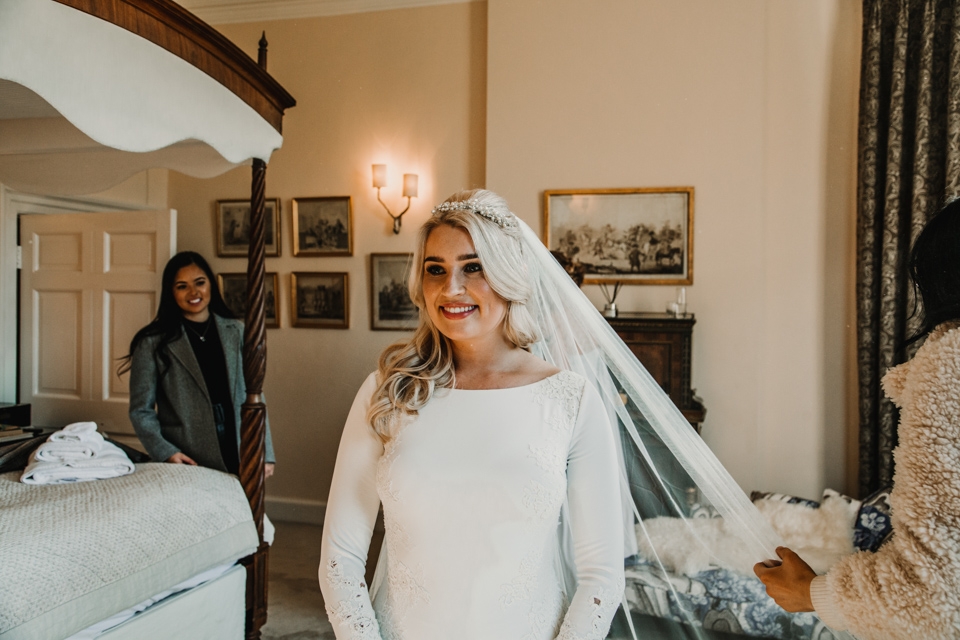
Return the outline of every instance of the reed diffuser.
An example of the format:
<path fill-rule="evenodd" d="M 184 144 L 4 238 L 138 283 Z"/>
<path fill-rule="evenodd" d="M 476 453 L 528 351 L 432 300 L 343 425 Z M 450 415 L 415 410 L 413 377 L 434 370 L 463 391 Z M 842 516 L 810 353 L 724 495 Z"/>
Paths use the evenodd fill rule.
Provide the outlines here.
<path fill-rule="evenodd" d="M 604 317 L 613 318 L 617 318 L 617 308 L 615 302 L 617 296 L 622 285 L 621 281 L 614 284 L 612 295 L 610 292 L 606 284 L 602 283 L 599 285 L 602 293 L 606 301 L 602 314 Z"/>

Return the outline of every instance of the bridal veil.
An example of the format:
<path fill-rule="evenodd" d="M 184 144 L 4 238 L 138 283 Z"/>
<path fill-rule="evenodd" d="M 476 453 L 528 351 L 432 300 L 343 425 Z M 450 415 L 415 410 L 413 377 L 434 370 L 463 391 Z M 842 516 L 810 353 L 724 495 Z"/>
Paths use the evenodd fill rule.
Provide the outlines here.
<path fill-rule="evenodd" d="M 665 393 L 530 228 L 510 214 L 510 235 L 518 234 L 533 286 L 533 297 L 527 304 L 539 327 L 541 339 L 530 350 L 558 368 L 574 371 L 588 380 L 601 395 L 620 444 L 620 478 L 628 578 L 623 609 L 630 611 L 629 601 L 660 600 L 653 606 L 670 620 L 657 626 L 657 638 L 712 638 L 690 601 L 710 599 L 710 594 L 689 592 L 690 574 L 712 567 L 752 577 L 752 564 L 776 556 L 779 537 Z M 561 552 L 558 558 L 568 597 L 577 590 L 568 519 L 564 508 L 559 531 Z M 632 615 L 619 616 L 620 637 L 655 637 L 634 627 Z M 382 578 L 382 555 L 371 590 L 375 596 Z M 504 227 L 495 214 L 481 213 Z M 456 208 L 472 208 L 458 201 Z"/>

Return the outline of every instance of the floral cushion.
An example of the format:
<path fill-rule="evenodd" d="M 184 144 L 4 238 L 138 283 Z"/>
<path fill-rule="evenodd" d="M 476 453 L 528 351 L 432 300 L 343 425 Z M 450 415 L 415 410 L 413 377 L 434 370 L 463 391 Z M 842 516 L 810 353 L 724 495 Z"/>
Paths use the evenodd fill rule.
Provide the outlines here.
<path fill-rule="evenodd" d="M 863 500 L 854 526 L 854 546 L 859 550 L 874 552 L 891 536 L 893 532 L 891 519 L 890 488 L 884 488 L 872 494 Z"/>
<path fill-rule="evenodd" d="M 674 575 L 665 576 L 658 567 L 633 557 L 626 568 L 627 587 L 626 597 L 632 612 L 669 619 L 707 630 L 725 632 L 749 636 L 790 640 L 810 639 L 817 640 L 836 640 L 836 636 L 812 613 L 791 614 L 786 612 L 767 596 L 763 585 L 757 578 L 720 568 L 700 572 L 690 576 Z"/>
<path fill-rule="evenodd" d="M 820 502 L 789 495 L 770 492 L 753 491 L 750 496 L 752 502 L 763 500 L 788 503 L 789 504 L 797 504 L 815 509 L 820 507 Z"/>

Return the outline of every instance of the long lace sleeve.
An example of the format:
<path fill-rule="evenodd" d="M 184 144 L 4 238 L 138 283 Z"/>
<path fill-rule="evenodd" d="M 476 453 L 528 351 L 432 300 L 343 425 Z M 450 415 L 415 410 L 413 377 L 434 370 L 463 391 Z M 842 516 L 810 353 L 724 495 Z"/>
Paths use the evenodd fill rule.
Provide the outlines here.
<path fill-rule="evenodd" d="M 379 506 L 375 480 L 377 463 L 383 452 L 383 445 L 366 420 L 366 414 L 375 386 L 375 375 L 371 374 L 358 392 L 346 421 L 338 452 L 332 483 L 325 513 L 319 572 L 319 582 L 329 619 L 339 640 L 382 640 L 364 576 L 368 550 Z"/>
<path fill-rule="evenodd" d="M 602 640 L 606 635 L 614 615 L 623 598 L 624 578 L 622 516 L 617 472 L 618 466 L 612 433 L 601 399 L 595 390 L 587 384 L 584 390 L 569 454 L 567 470 L 570 520 L 577 580 L 577 587 L 556 640 Z"/>

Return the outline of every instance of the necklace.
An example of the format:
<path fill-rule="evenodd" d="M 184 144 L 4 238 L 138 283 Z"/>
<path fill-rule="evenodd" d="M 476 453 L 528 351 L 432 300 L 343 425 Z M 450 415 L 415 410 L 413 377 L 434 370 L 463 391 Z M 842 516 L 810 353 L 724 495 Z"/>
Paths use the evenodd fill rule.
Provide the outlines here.
<path fill-rule="evenodd" d="M 203 332 L 199 332 L 190 325 L 193 324 L 199 324 L 186 321 L 183 323 L 185 327 L 195 334 L 201 342 L 205 342 L 205 337 L 211 325 L 212 318 L 208 318 L 205 324 Z"/>

